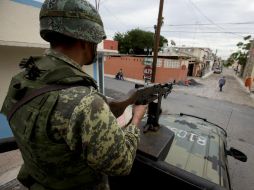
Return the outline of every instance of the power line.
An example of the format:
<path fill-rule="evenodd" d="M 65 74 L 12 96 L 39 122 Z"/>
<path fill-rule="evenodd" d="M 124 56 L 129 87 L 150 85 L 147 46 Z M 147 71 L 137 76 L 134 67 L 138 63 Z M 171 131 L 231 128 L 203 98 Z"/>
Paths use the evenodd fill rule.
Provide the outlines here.
<path fill-rule="evenodd" d="M 175 33 L 173 32 L 188 33 L 218 33 L 233 34 L 231 33 L 236 34 L 254 34 L 253 30 L 252 32 L 230 32 L 224 31 L 226 32 L 220 31 L 222 32 L 216 31 L 199 31 L 201 32 L 193 31 L 172 31 L 174 30 L 168 31 L 164 31 L 164 30 L 161 32 L 171 32 Z"/>
<path fill-rule="evenodd" d="M 165 26 L 198 26 L 196 25 L 201 26 L 213 25 L 215 24 L 203 23 L 194 23 L 192 24 L 165 24 Z M 254 25 L 254 22 L 236 22 L 234 23 L 214 23 L 217 25 Z"/>
<path fill-rule="evenodd" d="M 220 30 L 225 31 L 226 31 L 225 29 L 219 25 L 215 23 L 201 11 L 195 3 L 191 0 L 188 1 L 193 5 L 193 7 L 197 9 L 198 12 L 203 16 L 212 24 L 218 27 Z M 229 33 L 233 33 L 231 34 L 236 35 L 243 37 L 243 36 L 240 35 L 236 33 L 230 32 L 227 31 Z"/>
<path fill-rule="evenodd" d="M 108 13 L 109 14 L 114 17 L 114 19 L 118 21 L 118 23 L 121 23 L 116 25 L 118 26 L 115 25 L 118 31 L 122 31 L 120 30 L 119 29 L 119 25 L 122 29 L 124 25 L 127 29 L 129 27 L 119 18 L 114 14 L 113 15 L 112 11 L 109 10 L 105 5 L 101 4 L 105 11 L 106 10 Z"/>

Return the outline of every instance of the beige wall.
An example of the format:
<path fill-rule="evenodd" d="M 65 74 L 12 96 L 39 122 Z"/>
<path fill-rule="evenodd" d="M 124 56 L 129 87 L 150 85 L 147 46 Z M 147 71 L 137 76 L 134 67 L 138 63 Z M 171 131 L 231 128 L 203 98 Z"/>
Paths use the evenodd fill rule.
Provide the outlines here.
<path fill-rule="evenodd" d="M 33 47 L 47 45 L 47 42 L 41 39 L 39 32 L 39 13 L 40 9 L 39 8 L 26 5 L 8 0 L 0 0 L 0 21 L 1 25 L 0 34 L 0 44 L 4 44 L 6 42 L 12 43 L 16 43 L 20 46 L 20 43 L 24 43 L 22 46 L 26 44 Z"/>
<path fill-rule="evenodd" d="M 31 56 L 32 55 L 41 55 L 44 51 L 44 49 L 40 48 L 32 48 L 14 47 L 4 46 L 0 46 L 0 107 L 2 107 L 2 104 L 4 100 L 4 98 L 7 92 L 10 81 L 13 75 L 17 74 L 17 73 L 22 70 L 19 68 L 19 62 L 20 62 L 22 58 Z"/>

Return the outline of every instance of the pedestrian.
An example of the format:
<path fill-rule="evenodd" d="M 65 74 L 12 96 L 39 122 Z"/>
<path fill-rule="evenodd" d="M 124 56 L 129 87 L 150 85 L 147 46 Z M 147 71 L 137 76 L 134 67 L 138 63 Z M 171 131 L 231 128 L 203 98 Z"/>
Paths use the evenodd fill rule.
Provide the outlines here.
<path fill-rule="evenodd" d="M 221 93 L 222 89 L 226 82 L 225 76 L 224 76 L 220 78 L 218 84 L 219 82 L 219 87 Z"/>
<path fill-rule="evenodd" d="M 239 65 L 237 65 L 237 67 L 235 69 L 235 73 L 237 76 L 238 73 Z"/>
<path fill-rule="evenodd" d="M 120 80 L 124 80 L 124 77 L 122 76 L 124 76 L 122 68 L 121 68 L 119 72 L 120 74 Z"/>
<path fill-rule="evenodd" d="M 124 80 L 123 75 L 122 67 L 117 73 L 116 75 L 116 79 L 120 80 Z"/>
<path fill-rule="evenodd" d="M 19 172 L 17 179 L 26 187 L 31 190 L 66 190 L 109 189 L 107 175 L 125 175 L 130 172 L 135 156 L 138 143 L 140 139 L 138 126 L 146 111 L 147 105 L 133 106 L 133 116 L 130 124 L 121 129 L 109 107 L 104 96 L 98 92 L 96 81 L 82 70 L 81 66 L 91 64 L 96 56 L 97 44 L 104 39 L 105 35 L 102 21 L 96 9 L 87 0 L 45 0 L 40 11 L 40 34 L 42 38 L 50 43 L 50 49 L 46 51 L 44 56 L 24 59 L 20 65 L 26 69 L 13 77 L 1 111 L 7 116 L 13 133 L 22 155 L 24 163 Z"/>
<path fill-rule="evenodd" d="M 253 79 L 250 75 L 249 77 L 246 77 L 245 81 L 245 85 L 248 89 L 251 94 L 252 81 L 253 83 L 254 77 Z"/>

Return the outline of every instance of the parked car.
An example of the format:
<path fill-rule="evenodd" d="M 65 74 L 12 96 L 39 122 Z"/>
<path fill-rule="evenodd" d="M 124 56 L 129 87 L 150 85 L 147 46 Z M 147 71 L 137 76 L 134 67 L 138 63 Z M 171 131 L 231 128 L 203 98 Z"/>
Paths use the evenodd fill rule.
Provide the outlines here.
<path fill-rule="evenodd" d="M 120 189 L 134 189 L 132 187 L 144 189 L 192 189 L 197 190 L 201 189 L 212 190 L 232 190 L 228 168 L 228 162 L 227 157 L 230 156 L 244 162 L 248 161 L 246 155 L 235 149 L 227 147 L 227 134 L 225 130 L 219 126 L 210 122 L 205 119 L 186 114 L 180 114 L 178 115 L 161 115 L 160 120 L 161 128 L 156 132 L 141 133 L 141 140 L 134 164 L 130 175 L 122 177 L 110 177 L 111 190 Z M 145 125 L 147 117 L 142 124 Z"/>
<path fill-rule="evenodd" d="M 217 68 L 214 69 L 214 73 L 217 74 L 223 73 L 222 72 L 222 68 L 217 67 Z"/>

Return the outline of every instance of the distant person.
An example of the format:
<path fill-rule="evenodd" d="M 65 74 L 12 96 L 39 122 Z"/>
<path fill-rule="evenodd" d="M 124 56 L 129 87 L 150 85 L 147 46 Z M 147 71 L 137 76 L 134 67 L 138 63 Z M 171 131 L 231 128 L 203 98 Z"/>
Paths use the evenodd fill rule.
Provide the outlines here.
<path fill-rule="evenodd" d="M 219 85 L 220 91 L 221 93 L 222 89 L 226 82 L 225 76 L 223 76 L 223 77 L 219 79 Z"/>
<path fill-rule="evenodd" d="M 120 80 L 124 80 L 123 76 L 123 72 L 121 68 L 118 73 L 116 75 L 116 79 Z"/>
<path fill-rule="evenodd" d="M 254 79 L 254 78 L 253 78 L 249 76 L 249 78 L 248 76 L 245 80 L 245 85 L 249 90 L 250 94 L 251 92 L 252 83 Z"/>
<path fill-rule="evenodd" d="M 238 74 L 239 65 L 237 65 L 237 67 L 235 69 L 235 74 Z"/>

